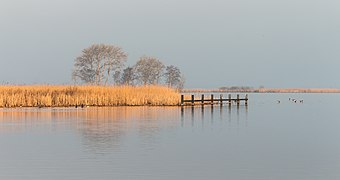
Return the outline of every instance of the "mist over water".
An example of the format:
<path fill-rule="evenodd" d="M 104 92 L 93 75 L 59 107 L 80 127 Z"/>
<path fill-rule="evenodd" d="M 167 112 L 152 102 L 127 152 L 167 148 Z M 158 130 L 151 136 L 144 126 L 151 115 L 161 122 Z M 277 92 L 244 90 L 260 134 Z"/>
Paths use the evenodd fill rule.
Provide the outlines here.
<path fill-rule="evenodd" d="M 30 108 L 0 109 L 0 179 L 196 179 L 332 179 L 340 179 L 340 143 L 336 140 L 340 138 L 339 103 L 340 98 L 338 94 L 249 94 L 249 105 L 216 106 L 156 107 L 124 107 L 75 109 L 77 108 Z M 304 103 L 294 103 L 288 98 L 303 99 Z"/>

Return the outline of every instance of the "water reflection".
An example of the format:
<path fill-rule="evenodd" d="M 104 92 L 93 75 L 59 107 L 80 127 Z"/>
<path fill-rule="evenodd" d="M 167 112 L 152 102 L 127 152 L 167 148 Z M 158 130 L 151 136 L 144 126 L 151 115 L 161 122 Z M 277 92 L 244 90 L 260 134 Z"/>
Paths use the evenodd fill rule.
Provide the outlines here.
<path fill-rule="evenodd" d="M 333 95 L 320 95 L 314 94 L 305 99 L 305 103 L 299 105 L 288 102 L 289 94 L 280 95 L 280 99 L 288 99 L 277 104 L 278 94 L 253 94 L 258 97 L 252 101 L 249 107 L 232 105 L 215 106 L 157 107 L 131 107 L 72 109 L 68 108 L 38 109 L 0 109 L 0 179 L 159 179 L 339 179 L 340 175 L 340 144 L 337 140 L 340 136 L 339 129 L 340 125 L 339 116 L 339 94 Z M 327 103 L 319 103 L 319 99 L 323 99 Z"/>
<path fill-rule="evenodd" d="M 97 153 L 106 153 L 120 148 L 124 141 L 124 137 L 128 135 L 131 136 L 136 134 L 139 143 L 144 144 L 146 148 L 150 148 L 157 140 L 159 136 L 161 128 L 171 128 L 176 126 L 178 122 L 178 113 L 179 109 L 176 107 L 165 108 L 157 107 L 121 107 L 109 108 L 104 107 L 100 108 L 88 108 L 84 109 L 68 108 L 56 108 L 40 109 L 32 108 L 10 109 L 0 109 L 0 133 L 20 133 L 31 132 L 50 133 L 50 132 L 79 134 L 86 151 Z"/>
<path fill-rule="evenodd" d="M 226 105 L 208 105 L 204 106 L 182 106 L 181 109 L 181 126 L 183 127 L 189 124 L 188 123 L 184 121 L 189 119 L 191 120 L 191 124 L 190 125 L 195 128 L 199 126 L 196 124 L 198 120 L 201 120 L 201 127 L 204 128 L 205 124 L 205 122 L 209 122 L 210 126 L 213 127 L 222 125 L 222 126 L 226 123 L 230 126 L 234 126 L 233 123 L 235 123 L 234 120 L 239 128 L 241 126 L 247 127 L 248 125 L 248 106 L 244 106 L 240 105 L 236 106 L 230 105 L 232 106 Z M 214 122 L 218 120 L 222 123 L 215 125 L 214 126 Z"/>
<path fill-rule="evenodd" d="M 39 109 L 35 108 L 3 109 L 0 110 L 0 133 L 14 133 L 37 132 L 49 133 L 53 132 L 58 133 L 69 133 L 77 135 L 80 139 L 85 151 L 98 154 L 103 154 L 115 151 L 119 151 L 126 147 L 124 143 L 125 138 L 133 138 L 138 145 L 147 149 L 151 149 L 157 145 L 160 141 L 161 135 L 164 130 L 175 130 L 181 127 L 186 128 L 203 129 L 208 126 L 212 129 L 230 127 L 234 127 L 236 122 L 237 127 L 242 126 L 241 122 L 245 122 L 245 127 L 247 124 L 248 110 L 246 106 L 221 106 L 196 106 L 174 107 L 142 107 L 88 108 L 84 109 L 68 108 L 55 108 Z"/>

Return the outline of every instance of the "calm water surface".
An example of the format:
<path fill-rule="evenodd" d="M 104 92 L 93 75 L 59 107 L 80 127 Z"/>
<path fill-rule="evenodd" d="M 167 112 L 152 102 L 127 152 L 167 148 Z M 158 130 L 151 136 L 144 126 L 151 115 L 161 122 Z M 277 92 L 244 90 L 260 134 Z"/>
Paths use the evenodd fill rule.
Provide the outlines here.
<path fill-rule="evenodd" d="M 140 179 L 144 180 L 181 179 L 245 179 L 260 179 L 335 180 L 340 178 L 340 94 L 249 94 L 250 101 L 248 107 L 241 104 L 239 108 L 235 105 L 230 107 L 224 106 L 186 107 L 182 110 L 177 107 L 130 107 L 77 109 L 73 108 L 62 108 L 40 109 L 32 108 L 0 109 L 0 179 L 106 179 L 129 180 Z M 304 103 L 295 103 L 288 101 L 289 97 L 299 99 L 304 99 Z"/>

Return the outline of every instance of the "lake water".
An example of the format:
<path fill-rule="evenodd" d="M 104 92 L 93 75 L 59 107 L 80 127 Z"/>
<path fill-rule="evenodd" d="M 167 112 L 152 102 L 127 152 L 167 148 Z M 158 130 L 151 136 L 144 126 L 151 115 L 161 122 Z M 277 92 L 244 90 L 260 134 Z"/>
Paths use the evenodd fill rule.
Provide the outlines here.
<path fill-rule="evenodd" d="M 10 180 L 15 179 L 80 179 L 155 180 L 169 179 L 202 180 L 212 179 L 216 180 L 223 179 L 247 180 L 251 179 L 314 180 L 335 180 L 340 178 L 340 94 L 249 94 L 249 105 L 215 106 L 202 106 L 180 108 L 176 107 L 129 107 L 76 109 L 72 108 L 50 108 L 44 109 L 32 108 L 0 109 L 0 179 Z M 295 103 L 288 100 L 289 98 L 304 99 L 304 103 Z"/>

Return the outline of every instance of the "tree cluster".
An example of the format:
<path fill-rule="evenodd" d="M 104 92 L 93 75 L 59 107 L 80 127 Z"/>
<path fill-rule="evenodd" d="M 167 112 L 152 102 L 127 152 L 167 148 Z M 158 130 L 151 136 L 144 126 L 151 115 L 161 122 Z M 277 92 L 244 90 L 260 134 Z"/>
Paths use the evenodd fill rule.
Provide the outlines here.
<path fill-rule="evenodd" d="M 184 78 L 179 68 L 173 65 L 165 66 L 158 58 L 147 56 L 140 57 L 136 64 L 132 66 L 125 67 L 128 55 L 118 46 L 102 44 L 95 44 L 83 50 L 81 55 L 75 59 L 74 67 L 72 77 L 75 81 L 79 80 L 88 84 L 101 85 L 115 84 L 116 85 L 150 85 L 165 84 L 170 87 L 182 89 L 184 85 Z"/>

